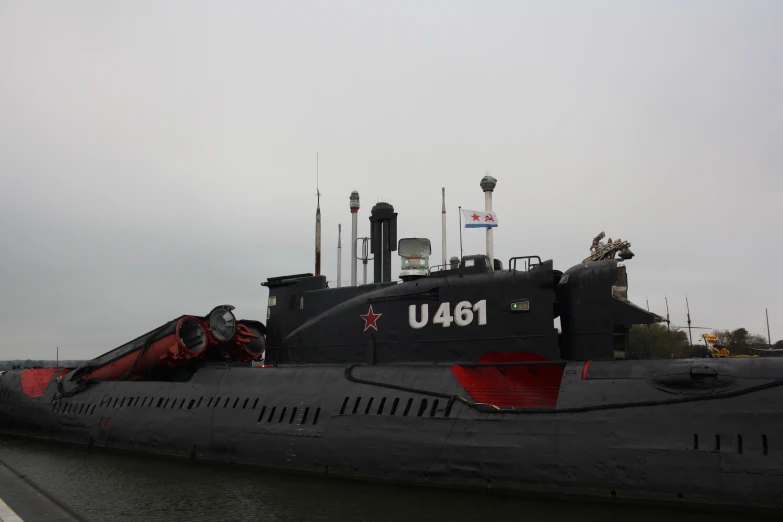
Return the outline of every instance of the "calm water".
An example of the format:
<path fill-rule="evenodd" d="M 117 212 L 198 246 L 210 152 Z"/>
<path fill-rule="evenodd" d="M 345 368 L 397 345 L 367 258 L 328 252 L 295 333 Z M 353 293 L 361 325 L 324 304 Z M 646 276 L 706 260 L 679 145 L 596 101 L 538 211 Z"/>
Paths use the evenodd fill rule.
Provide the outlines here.
<path fill-rule="evenodd" d="M 485 494 L 369 484 L 322 478 L 304 478 L 275 474 L 251 469 L 113 453 L 88 453 L 84 448 L 0 437 L 0 459 L 22 472 L 89 520 L 110 522 L 134 520 L 147 521 L 266 521 L 413 522 L 424 520 L 435 522 L 512 520 L 543 522 L 555 521 L 604 522 L 611 520 L 642 522 L 668 522 L 745 521 L 747 516 L 679 510 L 600 505 L 573 501 L 530 501 Z M 773 520 L 769 517 L 753 516 L 755 522 Z"/>

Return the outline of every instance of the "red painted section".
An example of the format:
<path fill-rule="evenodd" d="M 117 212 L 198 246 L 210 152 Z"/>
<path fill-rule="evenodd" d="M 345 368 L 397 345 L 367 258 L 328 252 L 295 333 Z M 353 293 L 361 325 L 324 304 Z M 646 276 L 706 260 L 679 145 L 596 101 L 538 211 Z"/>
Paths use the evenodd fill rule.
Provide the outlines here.
<path fill-rule="evenodd" d="M 232 344 L 230 351 L 232 359 L 236 361 L 252 361 L 260 358 L 264 355 L 265 337 L 259 332 L 247 326 L 246 324 L 238 323 L 236 335 L 231 342 Z"/>
<path fill-rule="evenodd" d="M 40 397 L 45 393 L 51 380 L 53 375 L 59 371 L 61 376 L 71 370 L 68 369 L 57 368 L 36 368 L 24 370 L 21 375 L 21 384 L 23 393 L 29 397 Z"/>
<path fill-rule="evenodd" d="M 585 380 L 586 378 L 587 372 L 589 367 L 591 363 L 591 360 L 589 360 L 585 362 L 581 375 L 581 380 Z"/>
<path fill-rule="evenodd" d="M 477 402 L 503 407 L 555 407 L 565 364 L 553 364 L 551 365 L 470 367 L 452 366 L 452 372 L 469 395 Z M 480 363 L 504 362 L 547 361 L 548 359 L 537 354 L 525 352 L 489 352 L 480 358 Z"/>
<path fill-rule="evenodd" d="M 111 363 L 99 368 L 84 376 L 84 379 L 94 378 L 104 380 L 117 380 L 123 377 L 127 380 L 143 380 L 149 370 L 162 364 L 176 365 L 178 361 L 199 357 L 205 352 L 206 348 L 196 353 L 190 351 L 182 345 L 179 339 L 179 327 L 185 320 L 194 318 L 184 317 L 179 322 L 175 332 L 151 344 L 140 357 L 139 350 L 132 352 L 121 358 Z"/>

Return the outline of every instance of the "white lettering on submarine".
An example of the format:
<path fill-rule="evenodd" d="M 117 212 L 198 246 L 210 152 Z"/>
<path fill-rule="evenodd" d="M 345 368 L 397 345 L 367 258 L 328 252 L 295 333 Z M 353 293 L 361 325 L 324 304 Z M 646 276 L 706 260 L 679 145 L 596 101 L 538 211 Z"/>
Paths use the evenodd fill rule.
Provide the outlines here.
<path fill-rule="evenodd" d="M 472 323 L 476 315 L 478 316 L 477 323 L 480 327 L 487 324 L 486 300 L 481 300 L 473 304 L 468 301 L 461 301 L 455 305 L 452 316 L 450 302 L 444 302 L 440 304 L 432 320 L 432 324 L 440 324 L 444 327 L 449 327 L 453 321 L 459 326 L 466 326 Z M 427 325 L 429 321 L 429 305 L 426 303 L 419 305 L 413 304 L 409 306 L 409 323 L 412 328 L 419 329 Z M 418 307 L 421 311 L 416 313 Z"/>

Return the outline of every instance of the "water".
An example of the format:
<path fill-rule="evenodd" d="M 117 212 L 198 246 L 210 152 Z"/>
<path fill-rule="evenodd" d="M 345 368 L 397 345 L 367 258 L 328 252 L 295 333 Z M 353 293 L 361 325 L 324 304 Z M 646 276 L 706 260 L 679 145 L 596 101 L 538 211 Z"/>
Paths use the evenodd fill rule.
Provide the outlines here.
<path fill-rule="evenodd" d="M 431 522 L 523 520 L 543 522 L 630 520 L 637 522 L 685 522 L 741 521 L 745 516 L 667 509 L 604 505 L 573 501 L 534 501 L 489 494 L 447 491 L 426 488 L 380 485 L 333 479 L 284 475 L 247 468 L 135 455 L 101 452 L 89 453 L 82 447 L 0 437 L 0 459 L 27 475 L 35 482 L 89 520 L 107 522 L 188 520 L 196 522 L 209 521 L 317 522 L 322 521 L 357 522 Z M 773 519 L 769 516 L 755 516 L 755 522 Z"/>

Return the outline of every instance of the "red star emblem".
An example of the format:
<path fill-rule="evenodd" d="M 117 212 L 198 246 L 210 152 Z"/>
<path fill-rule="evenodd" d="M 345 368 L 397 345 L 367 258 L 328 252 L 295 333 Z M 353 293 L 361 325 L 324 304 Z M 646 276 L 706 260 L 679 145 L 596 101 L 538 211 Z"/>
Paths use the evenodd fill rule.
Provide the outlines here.
<path fill-rule="evenodd" d="M 370 305 L 369 310 L 367 314 L 361 314 L 360 317 L 364 319 L 365 323 L 364 331 L 371 327 L 378 331 L 377 324 L 377 320 L 382 314 L 373 312 L 372 305 Z"/>
<path fill-rule="evenodd" d="M 485 221 L 492 221 L 494 222 L 492 215 L 488 214 L 487 214 L 485 218 Z"/>
<path fill-rule="evenodd" d="M 481 217 L 474 213 L 474 214 L 470 216 L 473 218 L 473 221 L 479 221 Z"/>

